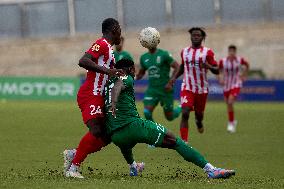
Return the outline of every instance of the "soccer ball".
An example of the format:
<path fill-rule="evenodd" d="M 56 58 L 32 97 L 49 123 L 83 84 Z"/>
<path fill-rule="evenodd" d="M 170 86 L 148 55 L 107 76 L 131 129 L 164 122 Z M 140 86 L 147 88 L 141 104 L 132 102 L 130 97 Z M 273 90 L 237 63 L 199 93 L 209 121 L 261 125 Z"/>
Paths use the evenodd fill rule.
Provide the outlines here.
<path fill-rule="evenodd" d="M 157 29 L 151 27 L 147 27 L 147 28 L 142 29 L 140 33 L 139 38 L 140 43 L 143 47 L 148 48 L 148 49 L 157 47 L 157 46 L 160 42 L 160 35 L 158 31 L 157 30 Z"/>

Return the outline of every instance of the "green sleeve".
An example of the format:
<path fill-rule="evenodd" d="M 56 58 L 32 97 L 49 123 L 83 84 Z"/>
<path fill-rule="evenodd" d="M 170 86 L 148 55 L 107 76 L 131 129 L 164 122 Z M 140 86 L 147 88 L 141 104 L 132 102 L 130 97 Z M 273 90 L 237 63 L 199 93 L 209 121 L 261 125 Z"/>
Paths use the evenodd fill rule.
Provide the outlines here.
<path fill-rule="evenodd" d="M 118 54 L 115 50 L 113 53 L 116 61 L 118 61 Z"/>
<path fill-rule="evenodd" d="M 131 76 L 121 76 L 120 79 L 122 80 L 125 87 L 126 88 L 132 88 L 133 86 L 133 80 Z"/>
<path fill-rule="evenodd" d="M 170 66 L 173 62 L 174 63 L 175 60 L 173 58 L 171 54 L 167 51 L 165 51 L 165 57 L 166 61 Z"/>

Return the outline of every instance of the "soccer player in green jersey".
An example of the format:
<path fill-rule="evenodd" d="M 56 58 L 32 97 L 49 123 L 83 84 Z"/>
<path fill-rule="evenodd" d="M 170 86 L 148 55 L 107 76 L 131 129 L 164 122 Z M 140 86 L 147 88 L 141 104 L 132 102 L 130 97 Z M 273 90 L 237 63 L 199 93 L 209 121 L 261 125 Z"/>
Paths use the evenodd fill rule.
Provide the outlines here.
<path fill-rule="evenodd" d="M 137 143 L 144 143 L 158 147 L 172 149 L 178 152 L 186 161 L 191 162 L 203 169 L 207 174 L 209 178 L 227 178 L 235 174 L 235 170 L 229 170 L 217 168 L 211 165 L 200 153 L 190 146 L 189 146 L 182 140 L 174 135 L 163 126 L 152 121 L 140 118 L 135 104 L 134 83 L 134 79 L 135 69 L 133 61 L 125 59 L 122 59 L 116 63 L 115 68 L 124 70 L 126 76 L 122 76 L 119 78 L 114 78 L 110 79 L 105 89 L 106 125 L 109 133 L 114 144 L 119 147 L 125 159 L 130 166 L 130 176 L 137 176 L 139 171 L 143 170 L 145 164 L 137 164 L 133 158 L 132 149 Z"/>
<path fill-rule="evenodd" d="M 179 66 L 177 62 L 176 62 L 168 51 L 154 47 L 148 49 L 148 52 L 144 53 L 140 58 L 140 63 L 141 67 L 136 77 L 137 80 L 140 80 L 145 74 L 148 70 L 149 84 L 147 90 L 144 97 L 144 114 L 146 119 L 153 121 L 152 113 L 155 108 L 159 102 L 163 108 L 165 116 L 167 120 L 171 121 L 178 117 L 181 112 L 181 107 L 173 108 L 174 100 L 174 96 L 173 83 L 170 79 L 170 71 L 173 67 L 173 71 L 172 75 L 175 75 L 177 73 Z"/>
<path fill-rule="evenodd" d="M 122 59 L 129 59 L 133 61 L 133 59 L 130 53 L 124 50 L 123 51 L 124 41 L 124 37 L 121 36 L 121 41 L 119 45 L 115 45 L 115 49 L 116 49 L 114 52 L 115 60 L 118 61 Z"/>

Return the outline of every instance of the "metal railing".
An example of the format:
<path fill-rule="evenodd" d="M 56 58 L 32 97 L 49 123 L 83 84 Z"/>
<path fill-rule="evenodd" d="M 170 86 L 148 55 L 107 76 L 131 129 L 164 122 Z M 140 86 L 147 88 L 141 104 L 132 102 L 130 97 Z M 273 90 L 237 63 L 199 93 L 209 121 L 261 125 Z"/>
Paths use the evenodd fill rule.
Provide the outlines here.
<path fill-rule="evenodd" d="M 108 17 L 114 17 L 118 19 L 124 29 L 129 30 L 144 27 L 148 25 L 160 28 L 170 28 L 187 27 L 190 25 L 200 25 L 205 26 L 210 25 L 234 23 L 266 22 L 277 21 L 284 21 L 284 0 L 186 0 L 2 0 L 0 3 L 0 37 L 30 37 L 53 36 L 73 36 L 77 33 L 90 33 L 99 32 L 102 19 Z"/>

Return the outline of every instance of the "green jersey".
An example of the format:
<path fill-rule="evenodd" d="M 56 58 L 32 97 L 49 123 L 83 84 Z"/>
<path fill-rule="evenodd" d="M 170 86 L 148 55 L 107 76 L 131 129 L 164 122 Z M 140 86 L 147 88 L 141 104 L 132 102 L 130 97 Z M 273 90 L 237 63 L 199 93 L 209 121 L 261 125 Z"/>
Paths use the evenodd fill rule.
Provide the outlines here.
<path fill-rule="evenodd" d="M 169 53 L 169 52 L 158 48 L 154 54 L 152 54 L 148 52 L 144 54 L 140 57 L 140 60 L 141 68 L 148 71 L 149 81 L 149 88 L 162 89 L 164 89 L 165 85 L 168 83 L 170 76 L 169 78 L 171 64 L 175 61 L 174 60 L 170 54 Z"/>
<path fill-rule="evenodd" d="M 105 96 L 106 118 L 106 123 L 108 131 L 109 132 L 111 133 L 119 128 L 126 126 L 130 123 L 140 118 L 136 107 L 135 100 L 134 84 L 134 80 L 132 76 L 121 76 L 120 79 L 122 79 L 123 83 L 124 83 L 125 89 L 120 92 L 116 106 L 116 117 L 112 117 L 112 112 L 109 111 L 111 107 L 111 91 L 114 86 L 115 82 L 119 79 L 117 78 L 111 78 L 108 82 L 105 89 Z"/>
<path fill-rule="evenodd" d="M 114 51 L 115 60 L 118 61 L 122 59 L 128 59 L 133 61 L 133 59 L 129 52 L 125 51 L 117 52 L 119 51 Z"/>

